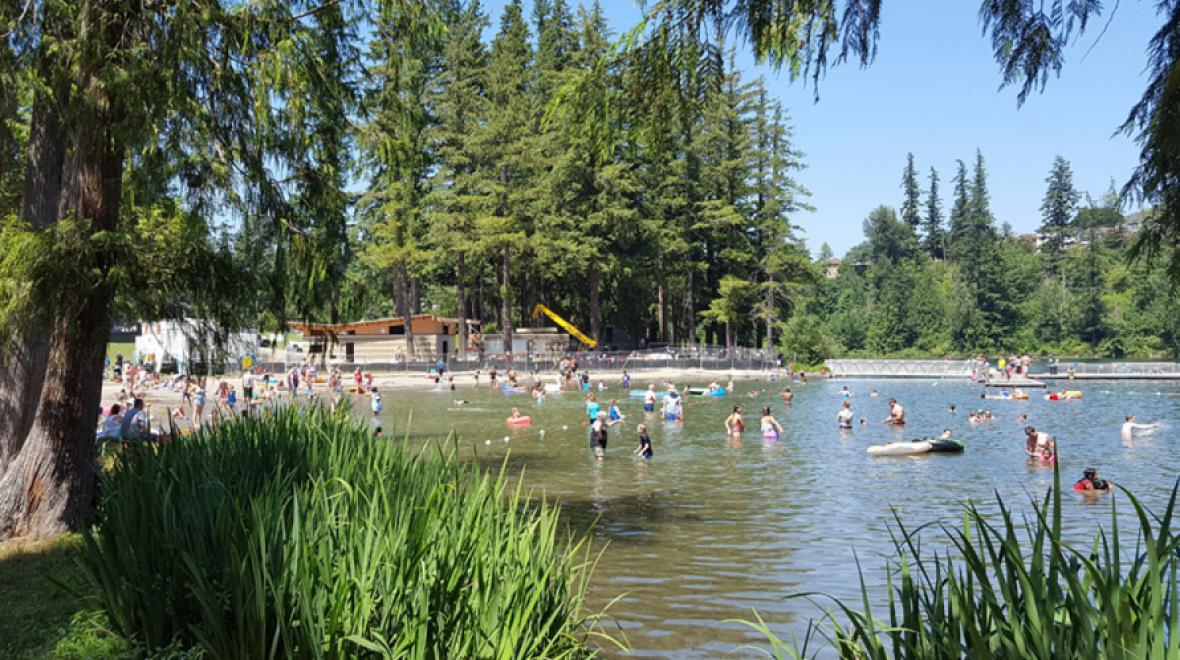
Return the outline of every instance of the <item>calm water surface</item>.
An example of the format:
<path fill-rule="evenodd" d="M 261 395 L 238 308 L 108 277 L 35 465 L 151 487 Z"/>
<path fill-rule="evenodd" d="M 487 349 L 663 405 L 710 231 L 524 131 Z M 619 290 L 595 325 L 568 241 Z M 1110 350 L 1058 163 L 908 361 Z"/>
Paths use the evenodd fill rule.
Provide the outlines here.
<path fill-rule="evenodd" d="M 799 635 L 817 610 L 802 599 L 784 600 L 791 593 L 818 591 L 847 598 L 860 597 L 854 551 L 860 556 L 870 583 L 883 585 L 882 558 L 890 552 L 888 526 L 895 508 L 907 525 L 960 519 L 958 504 L 968 498 L 986 504 L 996 490 L 1015 506 L 1051 485 L 1052 471 L 1025 462 L 1021 415 L 1058 439 L 1064 482 L 1076 480 L 1085 466 L 1097 466 L 1103 476 L 1130 488 L 1153 508 L 1161 511 L 1177 474 L 1175 453 L 1180 444 L 1180 385 L 1156 382 L 1087 382 L 1076 385 L 1086 393 L 1083 401 L 980 401 L 981 387 L 954 381 L 861 380 L 792 385 L 796 401 L 788 408 L 776 396 L 783 383 L 738 381 L 735 394 L 716 400 L 691 396 L 683 425 L 649 419 L 655 456 L 650 462 L 635 458 L 636 424 L 644 419 L 640 399 L 629 398 L 618 384 L 598 395 L 604 409 L 611 396 L 619 399 L 627 421 L 611 430 L 605 463 L 596 464 L 588 449 L 583 394 L 567 392 L 537 406 L 525 395 L 506 396 L 460 377 L 457 392 L 386 392 L 385 424 L 401 428 L 412 413 L 412 441 L 420 444 L 456 431 L 464 454 L 496 467 L 506 459 L 513 474 L 523 474 L 527 485 L 560 500 L 571 526 L 591 532 L 598 549 L 605 548 L 592 582 L 591 606 L 597 609 L 622 594 L 609 612 L 614 632 L 623 631 L 635 657 L 713 657 L 723 654 L 749 655 L 741 646 L 760 639 L 742 625 L 722 623 L 729 618 L 750 618 L 755 607 L 781 636 Z M 864 451 L 869 445 L 939 433 L 946 426 L 967 443 L 964 454 L 872 459 Z M 1070 535 L 1082 539 L 1109 520 L 1109 508 L 1069 496 L 1063 516 Z M 835 427 L 839 388 L 846 383 L 853 392 L 853 411 L 870 422 L 842 435 Z M 741 448 L 728 447 L 722 421 L 737 403 L 744 405 L 748 431 Z M 763 405 L 770 405 L 787 432 L 780 442 L 765 446 L 756 428 Z M 1126 443 L 1119 433 L 1124 414 L 1165 424 L 1164 428 Z M 882 425 L 890 396 L 905 404 L 909 426 L 901 433 Z M 529 429 L 509 430 L 503 421 L 514 404 L 534 419 Z M 990 408 L 998 418 L 974 428 L 966 421 L 969 408 Z M 647 381 L 636 377 L 631 387 L 646 388 Z"/>

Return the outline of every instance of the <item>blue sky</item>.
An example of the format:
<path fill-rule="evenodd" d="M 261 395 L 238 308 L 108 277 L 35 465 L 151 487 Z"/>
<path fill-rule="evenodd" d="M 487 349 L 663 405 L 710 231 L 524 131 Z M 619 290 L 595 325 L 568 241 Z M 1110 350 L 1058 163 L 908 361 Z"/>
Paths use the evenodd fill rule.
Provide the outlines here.
<path fill-rule="evenodd" d="M 1072 163 L 1077 188 L 1100 196 L 1113 178 L 1120 187 L 1135 166 L 1139 152 L 1131 138 L 1113 134 L 1145 87 L 1146 44 L 1161 22 L 1149 0 L 1123 0 L 1105 34 L 1098 39 L 1107 16 L 1094 23 L 1069 54 L 1062 74 L 1018 109 L 1015 89 L 999 90 L 1000 75 L 977 19 L 978 2 L 971 0 L 884 0 L 877 60 L 867 69 L 846 65 L 832 69 L 820 84 L 820 101 L 815 104 L 811 87 L 755 64 L 746 47 L 739 51 L 739 66 L 751 77 L 761 74 L 791 114 L 797 146 L 805 152 L 808 168 L 796 178 L 811 191 L 815 212 L 797 218 L 814 253 L 824 241 L 839 255 L 862 240 L 862 219 L 879 204 L 900 205 L 900 179 L 907 151 L 913 151 L 924 183 L 929 166 L 939 169 L 943 199 L 948 199 L 956 158 L 971 162 L 978 147 L 987 159 L 992 207 L 998 223 L 1009 222 L 1017 233 L 1036 229 L 1045 179 L 1054 156 L 1060 153 Z M 626 0 L 601 2 L 616 35 L 634 25 L 642 16 L 636 5 Z M 503 0 L 487 1 L 493 31 L 498 23 Z"/>

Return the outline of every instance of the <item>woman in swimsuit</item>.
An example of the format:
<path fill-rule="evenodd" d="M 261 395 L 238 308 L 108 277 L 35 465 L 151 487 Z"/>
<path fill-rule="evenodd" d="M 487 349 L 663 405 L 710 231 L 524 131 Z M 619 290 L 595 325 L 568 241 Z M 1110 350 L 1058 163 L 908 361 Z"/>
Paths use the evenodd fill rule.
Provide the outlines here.
<path fill-rule="evenodd" d="M 744 421 L 741 415 L 741 406 L 734 406 L 733 411 L 729 417 L 725 420 L 725 425 L 728 437 L 732 446 L 740 446 L 742 432 L 744 431 Z"/>
<path fill-rule="evenodd" d="M 762 413 L 762 417 L 760 421 L 760 426 L 762 434 L 762 438 L 764 442 L 774 442 L 779 440 L 783 433 L 783 429 L 781 425 L 773 416 L 769 407 L 764 407 Z"/>

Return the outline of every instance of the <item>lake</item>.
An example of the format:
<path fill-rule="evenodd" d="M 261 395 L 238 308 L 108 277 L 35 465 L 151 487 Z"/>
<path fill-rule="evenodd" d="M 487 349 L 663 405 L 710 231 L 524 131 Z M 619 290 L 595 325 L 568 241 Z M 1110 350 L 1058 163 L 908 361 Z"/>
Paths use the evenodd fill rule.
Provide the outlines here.
<path fill-rule="evenodd" d="M 856 380 L 791 384 L 796 400 L 788 407 L 776 395 L 784 383 L 738 381 L 735 393 L 716 399 L 690 396 L 683 424 L 649 420 L 655 456 L 650 462 L 635 458 L 636 424 L 644 418 L 640 399 L 630 398 L 617 382 L 598 396 L 604 407 L 616 397 L 628 419 L 611 430 L 605 461 L 598 465 L 588 449 L 583 394 L 569 391 L 536 406 L 526 395 L 505 396 L 460 376 L 457 392 L 385 391 L 385 425 L 404 427 L 407 414 L 412 414 L 412 443 L 424 443 L 455 431 L 460 437 L 461 454 L 496 468 L 506 459 L 511 475 L 522 475 L 527 486 L 559 500 L 572 527 L 591 531 L 596 550 L 605 548 L 592 580 L 591 605 L 598 609 L 623 594 L 609 611 L 611 630 L 624 633 L 635 657 L 714 657 L 720 654 L 747 654 L 740 646 L 761 641 L 749 629 L 725 619 L 751 618 L 755 607 L 781 636 L 800 635 L 818 611 L 804 599 L 783 599 L 790 594 L 814 590 L 850 599 L 860 598 L 854 550 L 875 590 L 884 585 L 883 558 L 891 552 L 888 530 L 894 508 L 909 527 L 934 520 L 955 524 L 961 519 L 959 504 L 967 498 L 988 506 L 997 490 L 1011 507 L 1027 506 L 1029 495 L 1041 497 L 1052 482 L 1052 470 L 1025 460 L 1021 416 L 1058 439 L 1063 484 L 1071 484 L 1091 465 L 1161 513 L 1177 475 L 1175 455 L 1180 409 L 1180 384 L 1161 382 L 1085 382 L 1069 387 L 1085 391 L 1083 401 L 1045 401 L 1035 389 L 1030 401 L 980 401 L 981 387 L 964 381 Z M 939 433 L 946 427 L 967 444 L 964 454 L 870 459 L 867 446 Z M 1091 502 L 1070 493 L 1062 512 L 1070 538 L 1087 539 L 1109 520 L 1109 495 Z M 851 388 L 854 413 L 869 422 L 841 434 L 834 423 L 842 384 Z M 735 403 L 743 406 L 748 429 L 741 447 L 728 447 L 723 423 Z M 768 404 L 785 429 L 783 440 L 764 446 L 757 428 L 761 408 Z M 1124 414 L 1135 414 L 1140 422 L 1162 422 L 1164 427 L 1127 443 L 1119 436 Z M 902 432 L 883 425 L 889 396 L 906 405 L 908 425 Z M 508 429 L 504 420 L 514 404 L 534 420 L 528 429 Z M 971 408 L 990 408 L 997 418 L 973 428 L 966 417 Z M 636 376 L 631 387 L 644 388 L 649 382 Z"/>

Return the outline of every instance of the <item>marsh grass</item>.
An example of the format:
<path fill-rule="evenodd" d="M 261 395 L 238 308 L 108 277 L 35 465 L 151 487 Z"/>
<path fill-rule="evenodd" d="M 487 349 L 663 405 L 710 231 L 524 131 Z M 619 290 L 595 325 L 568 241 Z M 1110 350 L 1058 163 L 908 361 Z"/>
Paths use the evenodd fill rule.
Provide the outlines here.
<path fill-rule="evenodd" d="M 761 632 L 770 647 L 763 652 L 779 658 L 815 656 L 821 646 L 835 650 L 842 658 L 1111 658 L 1115 659 L 1180 658 L 1180 610 L 1177 587 L 1180 540 L 1172 526 L 1178 491 L 1174 488 L 1163 516 L 1153 515 L 1130 491 L 1118 488 L 1133 510 L 1137 528 L 1130 540 L 1120 528 L 1115 502 L 1111 495 L 1110 529 L 1100 529 L 1090 545 L 1067 544 L 1062 535 L 1060 474 L 1055 471 L 1053 486 L 1039 503 L 1034 501 L 1031 517 L 1018 517 L 997 494 L 998 514 L 989 516 L 971 503 L 965 504 L 961 526 L 936 525 L 951 544 L 942 551 L 922 547 L 921 534 L 929 525 L 909 530 L 895 511 L 891 533 L 895 556 L 887 562 L 887 604 L 874 609 L 861 567 L 861 602 L 850 604 L 813 593 L 791 596 L 809 599 L 828 611 L 822 619 L 812 622 L 802 640 L 782 640 L 760 617 L 742 622 Z"/>
<path fill-rule="evenodd" d="M 461 657 L 472 658 L 578 657 L 588 655 L 590 639 L 603 634 L 582 607 L 593 560 L 584 544 L 568 538 L 559 526 L 557 506 L 534 499 L 499 475 L 460 464 L 449 450 L 413 455 L 396 438 L 373 438 L 370 427 L 314 407 L 279 410 L 265 420 L 239 419 L 162 447 L 124 453 L 103 478 L 101 516 L 93 531 L 85 535 L 81 565 L 114 629 L 154 654 L 179 649 L 221 658 Z"/>

